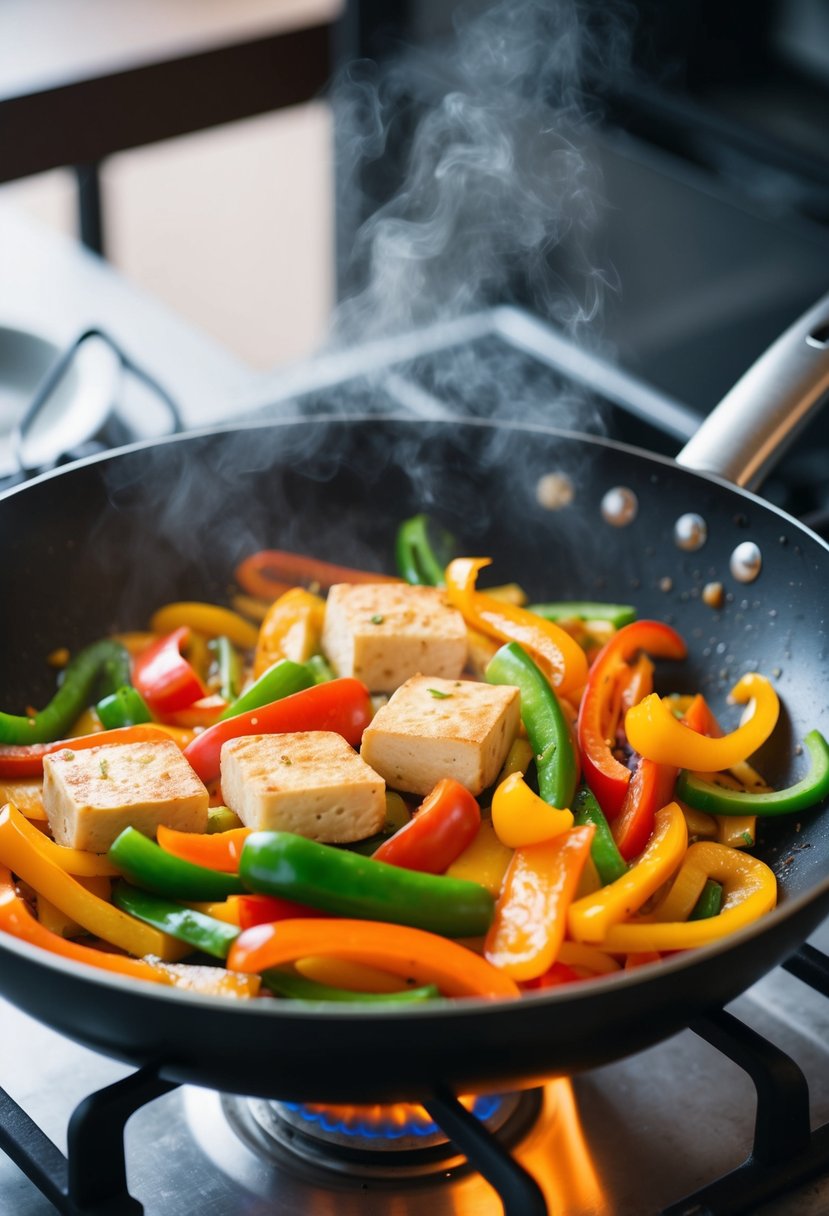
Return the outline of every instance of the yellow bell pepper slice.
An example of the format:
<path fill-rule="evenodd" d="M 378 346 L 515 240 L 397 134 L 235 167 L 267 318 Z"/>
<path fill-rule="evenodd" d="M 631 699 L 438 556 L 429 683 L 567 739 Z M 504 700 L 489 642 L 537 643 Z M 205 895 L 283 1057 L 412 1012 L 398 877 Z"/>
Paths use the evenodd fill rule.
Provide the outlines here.
<path fill-rule="evenodd" d="M 703 946 L 745 927 L 773 909 L 776 905 L 777 887 L 773 871 L 757 858 L 714 842 L 704 841 L 690 846 L 671 890 L 652 916 L 659 915 L 660 921 L 649 919 L 611 927 L 601 945 L 602 949 L 612 952 L 681 950 Z M 718 916 L 692 921 L 682 919 L 689 916 L 708 878 L 723 884 L 723 902 Z"/>
<path fill-rule="evenodd" d="M 733 849 L 752 848 L 756 842 L 756 815 L 743 815 L 741 816 L 716 816 L 717 828 L 716 840 L 723 845 Z"/>
<path fill-rule="evenodd" d="M 687 848 L 687 831 L 685 819 L 677 803 L 670 803 L 656 813 L 654 830 L 647 846 L 624 875 L 592 894 L 574 902 L 569 909 L 568 924 L 570 936 L 577 941 L 592 944 L 602 944 L 603 949 L 609 949 L 606 943 L 611 926 L 630 917 L 668 880 L 677 868 Z M 634 946 L 630 948 L 638 951 L 646 947 Z"/>
<path fill-rule="evenodd" d="M 287 658 L 297 662 L 304 662 L 319 650 L 326 602 L 319 596 L 297 586 L 286 592 L 271 604 L 258 632 L 253 670 L 255 680 L 279 659 Z"/>
<path fill-rule="evenodd" d="M 581 969 L 596 975 L 611 974 L 621 970 L 621 965 L 617 959 L 593 946 L 566 940 L 560 945 L 557 961 L 569 966 Z"/>
<path fill-rule="evenodd" d="M 446 567 L 446 588 L 449 601 L 460 611 L 469 627 L 506 642 L 515 641 L 525 647 L 556 689 L 563 694 L 580 689 L 586 681 L 588 670 L 587 659 L 581 647 L 566 631 L 522 607 L 506 603 L 475 589 L 478 572 L 492 561 L 487 558 L 457 558 Z"/>
<path fill-rule="evenodd" d="M 47 818 L 42 797 L 43 781 L 41 776 L 16 780 L 0 780 L 0 807 L 7 802 L 13 802 L 21 812 L 30 820 L 40 822 L 45 822 Z"/>
<path fill-rule="evenodd" d="M 37 919 L 46 929 L 64 938 L 75 938 L 85 935 L 83 927 L 66 915 L 42 895 L 37 895 Z M 111 880 L 107 877 L 78 878 L 79 884 L 99 898 L 109 901 L 111 893 Z"/>
<path fill-rule="evenodd" d="M 405 979 L 391 973 L 369 965 L 335 957 L 311 956 L 295 960 L 294 968 L 297 972 L 307 978 L 332 987 L 372 993 L 393 993 L 403 991 L 408 987 Z"/>
<path fill-rule="evenodd" d="M 61 869 L 77 878 L 106 877 L 117 877 L 121 872 L 110 862 L 105 854 L 99 854 L 58 844 L 36 828 L 37 834 L 37 841 L 40 853 Z M 15 809 L 20 814 L 19 808 L 15 805 Z"/>
<path fill-rule="evenodd" d="M 449 867 L 446 872 L 447 876 L 476 882 L 483 886 L 496 898 L 500 893 L 505 875 L 513 855 L 513 851 L 501 842 L 490 819 L 483 819 L 474 839 Z"/>
<path fill-rule="evenodd" d="M 675 718 L 657 694 L 651 694 L 627 711 L 625 719 L 625 729 L 629 745 L 643 756 L 656 762 L 693 770 L 718 771 L 730 768 L 756 751 L 770 736 L 779 716 L 779 700 L 770 682 L 758 673 L 747 673 L 731 689 L 730 700 L 739 704 L 754 700 L 754 710 L 750 718 L 732 732 L 721 737 L 710 737 L 694 731 Z"/>
<path fill-rule="evenodd" d="M 163 606 L 154 613 L 149 624 L 155 633 L 165 635 L 185 625 L 205 637 L 226 637 L 236 646 L 248 650 L 256 646 L 258 635 L 257 627 L 232 610 L 214 604 L 199 602 L 176 602 Z"/>
<path fill-rule="evenodd" d="M 53 852 L 58 846 L 51 842 L 10 803 L 0 810 L 0 862 L 90 933 L 136 956 L 153 955 L 165 961 L 176 961 L 189 952 L 191 947 L 135 919 L 87 890 L 53 860 Z"/>
<path fill-rule="evenodd" d="M 533 749 L 527 738 L 518 735 L 514 740 L 510 747 L 497 780 L 498 785 L 512 774 L 517 773 L 524 775 L 527 771 L 534 758 Z"/>
<path fill-rule="evenodd" d="M 689 840 L 704 839 L 717 839 L 719 830 L 718 823 L 714 816 L 680 803 L 681 808 L 686 821 Z"/>
<path fill-rule="evenodd" d="M 528 786 L 520 772 L 514 772 L 498 785 L 494 793 L 492 803 L 492 821 L 495 832 L 502 844 L 510 848 L 519 848 L 540 843 L 557 836 L 573 827 L 574 819 L 570 810 L 565 808 L 559 809 L 548 804 Z"/>

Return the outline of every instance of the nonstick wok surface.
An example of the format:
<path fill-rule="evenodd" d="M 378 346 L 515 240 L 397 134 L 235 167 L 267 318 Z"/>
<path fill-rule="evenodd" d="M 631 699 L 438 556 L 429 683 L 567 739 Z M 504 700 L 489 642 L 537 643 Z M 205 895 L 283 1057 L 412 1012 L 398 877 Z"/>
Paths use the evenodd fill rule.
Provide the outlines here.
<path fill-rule="evenodd" d="M 56 646 L 78 647 L 114 629 L 143 628 L 154 607 L 178 598 L 228 600 L 235 564 L 255 548 L 287 548 L 384 572 L 393 570 L 393 539 L 400 520 L 424 509 L 457 535 L 461 552 L 493 556 L 494 581 L 520 580 L 532 599 L 594 598 L 636 603 L 640 615 L 668 620 L 687 637 L 689 660 L 660 666 L 658 687 L 704 693 L 729 722 L 727 691 L 744 671 L 756 668 L 775 680 L 785 712 L 757 765 L 773 783 L 788 783 L 803 773 L 795 745 L 810 728 L 829 733 L 825 605 L 829 596 L 829 548 L 801 525 L 749 494 L 630 448 L 546 428 L 338 417 L 197 434 L 130 448 L 39 479 L 0 498 L 0 567 L 3 571 L 2 704 L 11 709 L 46 700 L 53 683 L 43 658 Z M 599 1065 L 667 1037 L 706 1009 L 730 1000 L 792 952 L 829 911 L 829 820 L 824 807 L 761 827 L 757 853 L 775 869 L 780 886 L 780 907 L 761 923 L 720 944 L 635 971 L 506 1003 L 458 1002 L 391 1014 L 267 1001 L 244 1004 L 142 985 L 69 963 L 0 936 L 0 987 L 11 1000 L 60 1031 L 121 1059 L 163 1066 L 164 1075 L 231 1091 L 290 1099 L 386 1101 L 427 1095 L 439 1081 L 463 1090 L 496 1087 Z M 639 512 L 625 528 L 606 523 L 599 508 L 605 492 L 619 485 L 635 491 Z M 551 472 L 567 472 L 575 487 L 573 502 L 558 510 L 545 509 L 535 499 L 538 478 Z M 728 571 L 734 546 L 749 539 L 760 545 L 764 566 L 755 583 L 739 584 Z M 674 522 L 687 511 L 703 515 L 709 538 L 698 552 L 683 552 L 673 541 Z M 720 611 L 702 602 L 702 587 L 719 579 L 727 600 Z"/>

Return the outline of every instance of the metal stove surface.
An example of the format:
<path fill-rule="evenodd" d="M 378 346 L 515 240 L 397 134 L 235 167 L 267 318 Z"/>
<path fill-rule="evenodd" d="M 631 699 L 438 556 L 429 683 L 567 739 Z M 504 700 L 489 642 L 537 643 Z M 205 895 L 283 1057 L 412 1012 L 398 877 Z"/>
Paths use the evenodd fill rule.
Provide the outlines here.
<path fill-rule="evenodd" d="M 755 1098 L 747 1075 L 689 1030 L 647 1051 L 575 1079 L 572 1105 L 566 1083 L 554 1082 L 547 1089 L 540 1119 L 518 1144 L 516 1154 L 542 1186 L 551 1216 L 651 1216 L 741 1163 L 752 1143 Z M 147 1216 L 428 1216 L 498 1216 L 501 1203 L 482 1178 L 459 1167 L 425 1180 L 390 1183 L 370 1178 L 347 1179 L 290 1162 L 277 1151 L 266 1159 L 238 1136 L 226 1115 L 226 1097 L 188 1086 L 158 1099 L 135 1114 L 126 1129 L 129 1191 L 144 1204 Z M 73 1044 L 0 1000 L 0 1082 L 64 1152 L 66 1125 L 73 1108 L 84 1095 L 127 1074 L 131 1069 Z M 811 1089 L 813 1127 L 829 1121 L 829 1001 L 778 968 L 728 1009 L 791 1055 L 805 1072 Z M 10 1160 L 0 1154 L 0 1213 L 18 1216 L 52 1216 L 54 1209 Z M 829 1209 L 829 1175 L 755 1210 L 758 1216 L 824 1216 Z M 829 948 L 829 921 L 812 940 L 820 950 Z"/>

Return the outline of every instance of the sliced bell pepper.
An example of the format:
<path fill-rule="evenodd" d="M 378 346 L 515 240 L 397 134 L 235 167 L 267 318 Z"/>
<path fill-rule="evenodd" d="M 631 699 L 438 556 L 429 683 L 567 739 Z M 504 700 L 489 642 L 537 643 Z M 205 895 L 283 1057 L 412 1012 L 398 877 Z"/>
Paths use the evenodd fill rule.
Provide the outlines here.
<path fill-rule="evenodd" d="M 319 559 L 285 551 L 266 549 L 249 555 L 236 567 L 235 578 L 240 587 L 249 594 L 271 601 L 288 589 L 298 585 L 314 585 L 325 591 L 336 583 L 361 583 L 398 582 L 402 580 L 379 573 L 337 565 Z"/>
<path fill-rule="evenodd" d="M 353 746 L 358 745 L 372 716 L 371 700 L 364 684 L 352 677 L 343 677 L 325 684 L 315 685 L 256 709 L 242 713 L 217 723 L 195 738 L 184 750 L 184 754 L 200 778 L 206 783 L 219 777 L 221 747 L 229 739 L 258 734 L 310 731 L 332 731 L 340 734 Z"/>
<path fill-rule="evenodd" d="M 220 833 L 244 826 L 238 816 L 229 808 L 223 805 L 216 805 L 208 808 L 208 819 L 206 831 L 209 834 Z"/>
<path fill-rule="evenodd" d="M 12 806 L 8 805 L 0 811 L 0 864 L 6 866 L 68 916 L 94 935 L 136 956 L 153 955 L 169 961 L 178 960 L 184 952 L 176 940 L 134 919 L 89 891 L 53 861 L 47 846 L 51 843 Z"/>
<path fill-rule="evenodd" d="M 444 573 L 447 562 L 438 557 L 429 537 L 429 517 L 421 513 L 403 522 L 398 528 L 395 545 L 396 562 L 399 574 L 406 582 L 415 585 L 443 586 L 445 581 Z M 441 538 L 443 550 L 447 552 L 453 547 L 453 538 L 445 531 Z"/>
<path fill-rule="evenodd" d="M 611 974 L 622 969 L 619 961 L 607 953 L 591 945 L 565 940 L 560 947 L 558 956 L 560 961 L 565 964 L 596 975 Z"/>
<path fill-rule="evenodd" d="M 270 607 L 260 627 L 257 638 L 253 666 L 253 676 L 258 679 L 278 660 L 286 658 L 302 664 L 319 649 L 326 604 L 321 597 L 299 587 L 295 587 L 281 595 Z"/>
<path fill-rule="evenodd" d="M 568 908 L 575 893 L 582 869 L 589 855 L 593 831 L 592 825 L 572 829 L 550 840 L 517 850 L 509 867 L 497 905 L 492 926 L 487 934 L 484 947 L 485 958 L 501 971 L 518 981 L 532 980 L 546 973 L 556 960 L 565 935 Z"/>
<path fill-rule="evenodd" d="M 195 965 L 191 963 L 158 963 L 159 967 L 175 987 L 204 995 L 220 996 L 224 999 L 253 999 L 259 995 L 261 983 L 259 975 L 246 975 L 214 965 Z"/>
<path fill-rule="evenodd" d="M 44 823 L 47 819 L 42 796 L 43 784 L 41 778 L 23 778 L 19 781 L 0 779 L 0 807 L 7 802 L 12 802 L 27 819 L 40 823 Z"/>
<path fill-rule="evenodd" d="M 570 809 L 552 806 L 532 790 L 519 773 L 513 773 L 497 786 L 492 798 L 492 824 L 501 843 L 509 848 L 523 848 L 549 840 L 572 828 L 574 820 Z"/>
<path fill-rule="evenodd" d="M 319 917 L 327 915 L 323 911 L 291 900 L 263 894 L 246 894 L 233 897 L 238 901 L 239 924 L 242 929 L 247 929 L 259 924 L 275 922 L 281 920 L 305 917 Z"/>
<path fill-rule="evenodd" d="M 646 919 L 611 926 L 602 944 L 603 949 L 615 952 L 656 950 L 661 951 L 682 950 L 706 945 L 741 929 L 772 910 L 776 903 L 777 888 L 773 871 L 757 858 L 713 842 L 700 842 L 689 847 L 669 893 L 652 915 Z M 723 889 L 722 909 L 718 915 L 699 920 L 687 920 L 709 878 L 719 882 Z"/>
<path fill-rule="evenodd" d="M 233 828 L 227 831 L 207 834 L 175 830 L 162 824 L 158 826 L 156 838 L 158 845 L 167 853 L 196 865 L 231 874 L 237 873 L 243 844 L 252 831 L 246 827 Z"/>
<path fill-rule="evenodd" d="M 64 735 L 83 710 L 93 701 L 93 690 L 98 689 L 98 696 L 112 691 L 130 680 L 129 655 L 119 643 L 107 639 L 96 642 L 83 650 L 65 667 L 60 687 L 46 707 L 32 716 L 0 713 L 0 744 L 29 745 L 57 740 Z"/>
<path fill-rule="evenodd" d="M 408 821 L 372 854 L 374 860 L 431 874 L 442 874 L 473 841 L 481 822 L 480 808 L 474 797 L 463 785 L 451 778 L 443 778 L 433 789 Z"/>
<path fill-rule="evenodd" d="M 232 894 L 242 894 L 245 889 L 238 877 L 200 866 L 173 856 L 134 828 L 128 827 L 123 830 L 110 847 L 107 856 L 121 874 L 133 885 L 166 897 L 188 901 L 221 900 Z"/>
<path fill-rule="evenodd" d="M 215 688 L 219 695 L 228 705 L 238 698 L 243 681 L 243 666 L 241 656 L 231 640 L 225 634 L 211 639 L 208 643 L 208 650 L 213 659 L 208 676 L 208 683 Z"/>
<path fill-rule="evenodd" d="M 384 822 L 379 832 L 371 836 L 358 841 L 348 842 L 344 847 L 361 853 L 366 856 L 374 856 L 378 849 L 390 839 L 411 820 L 411 813 L 407 804 L 400 794 L 387 789 L 385 793 L 386 812 Z"/>
<path fill-rule="evenodd" d="M 452 937 L 471 937 L 485 932 L 492 918 L 493 899 L 481 885 L 406 869 L 285 832 L 255 832 L 244 844 L 240 865 L 240 876 L 249 890 L 288 898 L 335 914 L 404 924 Z"/>
<path fill-rule="evenodd" d="M 435 984 L 407 988 L 396 992 L 374 993 L 326 985 L 288 971 L 275 969 L 263 972 L 262 979 L 263 985 L 276 995 L 289 999 L 307 1001 L 326 1001 L 373 1004 L 387 1004 L 414 1003 L 439 997 L 441 993 Z"/>
<path fill-rule="evenodd" d="M 172 712 L 168 712 L 164 715 L 166 724 L 189 730 L 205 729 L 213 725 L 220 720 L 227 707 L 227 701 L 220 694 L 212 694 L 195 701 L 182 709 Z"/>
<path fill-rule="evenodd" d="M 687 830 L 681 810 L 676 803 L 670 803 L 656 814 L 653 834 L 646 848 L 624 875 L 594 894 L 574 902 L 569 909 L 568 922 L 570 936 L 577 941 L 593 944 L 605 943 L 611 926 L 630 916 L 642 906 L 676 870 L 681 861 L 687 845 Z"/>
<path fill-rule="evenodd" d="M 475 589 L 478 571 L 491 563 L 489 558 L 457 558 L 448 565 L 446 571 L 446 584 L 449 601 L 459 610 L 470 627 L 506 642 L 514 641 L 524 647 L 556 689 L 564 694 L 581 688 L 587 677 L 587 660 L 580 646 L 560 627 L 520 607 L 504 603 Z"/>
<path fill-rule="evenodd" d="M 596 658 L 591 668 L 579 711 L 578 734 L 584 778 L 595 795 L 604 814 L 611 821 L 619 814 L 631 777 L 631 772 L 613 753 L 615 740 L 607 736 L 603 721 L 607 704 L 613 693 L 623 667 L 641 650 L 658 657 L 680 659 L 686 655 L 686 646 L 680 635 L 669 626 L 657 621 L 641 620 L 623 627 L 605 646 Z"/>
<path fill-rule="evenodd" d="M 703 778 L 694 772 L 681 771 L 676 787 L 677 797 L 698 809 L 716 815 L 742 816 L 748 814 L 765 816 L 777 815 L 807 809 L 829 796 L 829 745 L 817 730 L 808 733 L 803 740 L 810 762 L 809 772 L 798 782 L 783 790 L 761 793 L 725 788 Z"/>
<path fill-rule="evenodd" d="M 114 905 L 130 915 L 197 950 L 223 960 L 240 932 L 239 928 L 230 924 L 123 882 L 119 882 L 113 885 L 112 898 Z"/>
<path fill-rule="evenodd" d="M 407 988 L 406 980 L 398 975 L 365 964 L 338 958 L 322 956 L 305 956 L 296 960 L 293 966 L 297 973 L 316 982 L 363 992 L 382 993 L 400 992 Z"/>
<path fill-rule="evenodd" d="M 132 978 L 169 985 L 172 981 L 162 968 L 154 963 L 114 953 L 71 941 L 51 931 L 40 923 L 31 913 L 23 900 L 16 892 L 9 869 L 4 865 L 0 865 L 0 928 L 15 937 L 59 956 Z"/>
<path fill-rule="evenodd" d="M 677 770 L 674 766 L 660 764 L 641 756 L 627 789 L 619 814 L 612 824 L 612 834 L 622 858 L 627 861 L 641 854 L 652 834 L 656 811 L 672 800 Z"/>
<path fill-rule="evenodd" d="M 599 877 L 600 885 L 604 886 L 621 877 L 627 870 L 626 862 L 621 855 L 609 825 L 593 793 L 586 787 L 582 787 L 577 791 L 573 804 L 573 817 L 576 824 L 582 826 L 590 824 L 595 828 L 591 848 L 591 856 Z"/>
<path fill-rule="evenodd" d="M 467 848 L 447 869 L 447 876 L 478 883 L 485 887 L 493 897 L 498 897 L 503 884 L 503 880 L 512 857 L 512 850 L 503 844 L 496 835 L 491 819 L 483 819 L 474 839 Z"/>
<path fill-rule="evenodd" d="M 688 918 L 690 920 L 699 920 L 718 915 L 722 907 L 723 893 L 722 885 L 710 879 L 707 879 L 702 891 Z"/>
<path fill-rule="evenodd" d="M 634 606 L 590 601 L 562 601 L 541 603 L 528 605 L 528 610 L 546 619 L 558 622 L 562 620 L 607 621 L 618 629 L 634 621 L 637 614 Z"/>
<path fill-rule="evenodd" d="M 154 714 L 161 716 L 182 709 L 207 696 L 208 692 L 192 665 L 180 654 L 190 638 L 190 627 L 181 626 L 169 634 L 159 639 L 135 658 L 133 665 L 132 682 Z"/>
<path fill-rule="evenodd" d="M 759 673 L 747 673 L 731 689 L 730 699 L 740 705 L 754 699 L 754 711 L 750 718 L 730 734 L 715 738 L 699 734 L 678 721 L 657 694 L 652 694 L 627 712 L 625 727 L 630 745 L 642 755 L 657 762 L 683 768 L 711 772 L 726 769 L 755 752 L 770 736 L 779 715 L 779 700 L 770 682 Z"/>
<path fill-rule="evenodd" d="M 254 927 L 241 934 L 231 949 L 228 962 L 233 970 L 261 973 L 307 955 L 326 955 L 371 965 L 394 973 L 417 985 L 435 984 L 446 997 L 516 998 L 520 991 L 511 978 L 466 948 L 441 936 L 408 926 L 371 921 L 344 919 L 304 919 Z"/>
<path fill-rule="evenodd" d="M 570 983 L 580 981 L 582 977 L 568 965 L 560 962 L 555 962 L 544 974 L 534 979 L 526 981 L 522 984 L 522 989 L 529 991 L 538 990 L 544 990 Z"/>
<path fill-rule="evenodd" d="M 543 800 L 562 810 L 570 807 L 578 780 L 579 771 L 572 740 L 570 724 L 558 698 L 544 675 L 532 658 L 515 642 L 502 646 L 485 670 L 488 683 L 511 685 L 519 688 L 521 717 L 535 755 L 539 794 Z"/>
<path fill-rule="evenodd" d="M 304 665 L 311 674 L 315 684 L 326 683 L 336 678 L 335 673 L 330 665 L 324 657 L 320 654 L 313 654 L 306 661 Z"/>
<path fill-rule="evenodd" d="M 533 748 L 528 739 L 524 738 L 519 735 L 513 741 L 508 751 L 501 770 L 496 781 L 496 785 L 515 772 L 525 775 L 534 758 Z"/>
<path fill-rule="evenodd" d="M 150 722 L 152 717 L 146 703 L 138 690 L 130 685 L 123 685 L 97 703 L 95 709 L 104 729 L 110 729 L 141 724 Z"/>
<path fill-rule="evenodd" d="M 37 840 L 39 851 L 53 863 L 61 869 L 77 878 L 106 877 L 117 876 L 118 872 L 106 856 L 58 844 L 43 832 L 38 831 Z M 28 820 L 13 803 L 8 803 L 13 807 L 15 815 Z"/>
<path fill-rule="evenodd" d="M 249 711 L 254 710 L 310 687 L 317 682 L 307 664 L 294 663 L 288 659 L 282 659 L 277 661 L 270 667 L 243 693 L 223 710 L 217 720 L 224 721 Z"/>
<path fill-rule="evenodd" d="M 210 603 L 196 602 L 174 602 L 159 608 L 153 615 L 150 622 L 151 628 L 155 633 L 166 635 L 184 627 L 210 638 L 224 637 L 244 650 L 252 650 L 257 644 L 257 628 L 237 613 L 224 607 Z"/>
<path fill-rule="evenodd" d="M 158 741 L 173 737 L 178 744 L 177 732 L 161 724 L 152 723 L 120 728 L 62 740 L 56 742 L 17 747 L 0 747 L 0 778 L 4 777 L 19 780 L 29 777 L 42 777 L 44 756 L 63 750 L 75 751 L 104 745 Z M 188 731 L 187 740 L 191 740 L 192 736 Z"/>

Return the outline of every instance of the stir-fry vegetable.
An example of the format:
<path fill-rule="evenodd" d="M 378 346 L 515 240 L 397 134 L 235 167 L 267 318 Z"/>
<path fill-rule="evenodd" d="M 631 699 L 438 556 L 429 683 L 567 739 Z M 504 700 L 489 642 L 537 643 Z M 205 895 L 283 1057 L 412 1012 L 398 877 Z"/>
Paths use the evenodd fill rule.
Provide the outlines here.
<path fill-rule="evenodd" d="M 150 631 L 95 641 L 65 665 L 59 689 L 44 710 L 0 714 L 0 929 L 65 958 L 135 978 L 228 996 L 280 1000 L 378 1005 L 388 1012 L 435 1000 L 518 997 L 658 963 L 662 954 L 706 945 L 750 924 L 776 906 L 775 874 L 754 855 L 755 819 L 806 811 L 829 797 L 829 744 L 816 729 L 804 737 L 809 771 L 789 788 L 773 790 L 753 767 L 753 755 L 774 733 L 781 705 L 770 679 L 750 671 L 732 689 L 731 702 L 747 707 L 741 724 L 721 727 L 702 695 L 665 695 L 651 659 L 684 659 L 686 640 L 662 621 L 636 620 L 633 606 L 576 600 L 531 603 L 518 583 L 482 591 L 476 584 L 488 558 L 448 557 L 456 544 L 423 514 L 401 524 L 394 549 L 402 580 L 272 549 L 253 554 L 237 566 L 240 611 L 192 600 L 165 604 L 150 618 Z"/>

